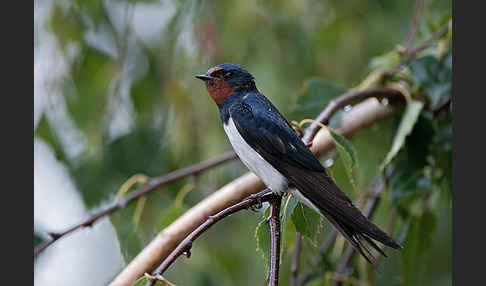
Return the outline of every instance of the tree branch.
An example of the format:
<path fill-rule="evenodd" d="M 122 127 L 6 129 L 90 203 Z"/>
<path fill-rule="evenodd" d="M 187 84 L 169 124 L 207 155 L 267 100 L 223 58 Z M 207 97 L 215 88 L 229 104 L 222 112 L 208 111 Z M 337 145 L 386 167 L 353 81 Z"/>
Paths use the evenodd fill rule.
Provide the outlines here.
<path fill-rule="evenodd" d="M 102 210 L 95 213 L 83 221 L 59 233 L 49 233 L 51 239 L 43 242 L 34 249 L 34 256 L 36 256 L 45 249 L 59 239 L 72 232 L 80 228 L 91 226 L 94 222 L 103 217 L 112 213 L 117 210 L 125 208 L 128 204 L 141 197 L 145 196 L 150 193 L 165 185 L 190 176 L 195 176 L 205 171 L 230 161 L 236 159 L 237 155 L 232 151 L 206 161 L 175 171 L 164 176 L 153 178 L 148 181 L 149 182 L 136 190 L 128 194 L 119 201 L 110 204 Z"/>
<path fill-rule="evenodd" d="M 383 83 L 385 82 L 401 70 L 402 66 L 410 62 L 420 52 L 449 31 L 449 23 L 442 27 L 437 31 L 430 36 L 430 37 L 423 41 L 414 48 L 410 48 L 406 49 L 405 54 L 402 58 L 399 64 L 387 71 L 383 73 L 381 82 Z"/>
<path fill-rule="evenodd" d="M 314 121 L 305 131 L 304 135 L 302 139 L 304 143 L 308 144 L 312 141 L 316 134 L 321 128 L 318 123 L 321 123 L 327 125 L 332 116 L 341 108 L 359 101 L 372 97 L 380 99 L 384 97 L 394 99 L 402 99 L 403 97 L 400 91 L 392 88 L 381 86 L 373 87 L 363 90 L 358 90 L 349 92 L 342 95 L 335 99 L 331 100 L 324 110 L 318 115 Z"/>
<path fill-rule="evenodd" d="M 407 51 L 410 47 L 414 37 L 418 29 L 418 26 L 420 22 L 420 17 L 423 6 L 423 0 L 416 0 L 413 16 L 406 42 L 405 43 L 405 51 Z"/>
<path fill-rule="evenodd" d="M 254 174 L 247 173 L 212 194 L 189 210 L 157 235 L 127 266 L 109 285 L 129 285 L 144 273 L 154 268 L 158 262 L 166 258 L 177 246 L 182 240 L 202 223 L 206 220 L 207 216 L 211 215 L 239 202 L 246 197 L 263 189 L 264 185 Z M 395 111 L 391 105 L 385 106 L 381 104 L 375 99 L 369 99 L 357 105 L 350 111 L 343 115 L 340 126 L 335 129 L 337 133 L 349 137 L 359 130 L 364 128 L 377 121 L 387 117 Z M 319 126 L 311 128 L 314 124 L 306 129 L 306 137 L 308 132 L 316 132 L 311 149 L 315 154 L 319 155 L 333 148 L 333 143 L 327 131 L 323 130 L 319 130 Z M 372 97 L 368 89 L 360 92 L 353 92 L 357 98 L 364 94 L 369 94 L 368 97 Z M 389 89 L 390 93 L 386 96 L 394 97 L 397 93 L 394 89 Z M 335 113 L 337 108 L 333 107 Z M 356 99 L 353 97 L 348 100 Z"/>
<path fill-rule="evenodd" d="M 160 265 L 154 272 L 152 276 L 162 275 L 169 266 L 181 255 L 185 253 L 188 258 L 190 257 L 190 250 L 194 241 L 204 232 L 217 222 L 222 219 L 234 213 L 244 209 L 247 209 L 262 202 L 270 202 L 276 199 L 278 199 L 276 195 L 268 191 L 267 193 L 259 197 L 253 197 L 251 196 L 238 203 L 231 206 L 219 212 L 213 216 L 208 216 L 204 223 L 203 223 L 188 235 L 172 252 Z M 151 280 L 146 283 L 147 286 L 155 285 L 155 280 Z"/>
<path fill-rule="evenodd" d="M 280 252 L 280 238 L 281 234 L 280 227 L 280 214 L 281 196 L 277 195 L 269 200 L 270 206 L 270 216 L 268 220 L 270 232 L 270 252 L 269 275 L 268 286 L 278 286 L 279 274 Z"/>

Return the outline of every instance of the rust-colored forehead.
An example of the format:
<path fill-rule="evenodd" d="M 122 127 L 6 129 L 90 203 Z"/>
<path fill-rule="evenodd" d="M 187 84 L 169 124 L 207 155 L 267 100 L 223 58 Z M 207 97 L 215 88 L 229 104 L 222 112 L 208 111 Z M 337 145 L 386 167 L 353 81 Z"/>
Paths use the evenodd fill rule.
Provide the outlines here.
<path fill-rule="evenodd" d="M 218 71 L 223 70 L 223 68 L 216 66 L 208 70 L 207 74 L 209 75 L 213 73 L 214 72 Z"/>

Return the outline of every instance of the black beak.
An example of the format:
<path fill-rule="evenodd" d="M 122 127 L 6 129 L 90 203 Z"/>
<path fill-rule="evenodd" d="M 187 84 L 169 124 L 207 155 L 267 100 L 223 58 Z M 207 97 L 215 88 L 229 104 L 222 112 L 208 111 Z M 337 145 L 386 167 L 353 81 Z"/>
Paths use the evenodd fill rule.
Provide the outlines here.
<path fill-rule="evenodd" d="M 205 74 L 201 74 L 203 75 L 196 75 L 195 77 L 204 81 L 208 80 L 212 80 L 217 79 L 219 78 L 212 77 Z"/>

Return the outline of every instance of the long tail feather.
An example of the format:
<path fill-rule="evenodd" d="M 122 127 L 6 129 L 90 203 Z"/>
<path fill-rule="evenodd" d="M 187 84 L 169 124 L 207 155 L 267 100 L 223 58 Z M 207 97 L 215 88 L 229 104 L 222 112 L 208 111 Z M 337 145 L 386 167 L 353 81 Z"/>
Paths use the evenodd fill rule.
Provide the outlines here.
<path fill-rule="evenodd" d="M 382 255 L 386 257 L 385 253 L 372 239 L 380 242 L 387 246 L 397 249 L 403 248 L 387 234 L 363 215 L 358 208 L 353 205 L 351 201 L 339 188 L 334 182 L 330 176 L 322 172 L 312 172 L 300 170 L 296 168 L 289 171 L 291 184 L 297 189 L 299 196 L 304 198 L 304 202 L 308 204 L 313 208 L 318 210 L 346 239 L 366 260 L 372 264 L 375 259 L 374 257 L 366 246 L 369 245 Z"/>

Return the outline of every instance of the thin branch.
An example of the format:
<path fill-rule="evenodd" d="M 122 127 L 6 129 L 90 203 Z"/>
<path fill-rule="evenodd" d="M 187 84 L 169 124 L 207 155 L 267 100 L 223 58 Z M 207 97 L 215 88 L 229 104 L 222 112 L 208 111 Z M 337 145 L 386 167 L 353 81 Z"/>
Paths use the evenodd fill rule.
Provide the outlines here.
<path fill-rule="evenodd" d="M 150 193 L 165 185 L 190 176 L 195 176 L 205 171 L 230 161 L 236 159 L 237 155 L 233 151 L 224 154 L 212 159 L 175 171 L 164 176 L 153 178 L 148 181 L 149 182 L 136 190 L 126 195 L 124 198 L 117 202 L 113 202 L 102 210 L 95 213 L 80 223 L 73 226 L 59 233 L 50 233 L 51 239 L 43 242 L 34 249 L 34 256 L 36 256 L 45 249 L 59 239 L 72 232 L 80 228 L 91 226 L 94 222 L 103 217 L 110 214 L 119 209 L 125 208 L 128 204 L 141 197 L 145 196 Z"/>
<path fill-rule="evenodd" d="M 435 41 L 439 39 L 442 36 L 448 33 L 449 29 L 449 23 L 448 23 L 442 27 L 428 38 L 422 42 L 414 48 L 411 49 L 407 52 L 406 57 L 403 64 L 407 63 L 415 57 L 419 52 L 423 50 Z"/>
<path fill-rule="evenodd" d="M 292 286 L 296 286 L 298 281 L 297 279 L 298 277 L 298 269 L 300 261 L 300 256 L 302 244 L 301 234 L 298 232 L 296 232 L 295 241 L 290 271 L 290 280 L 289 285 Z"/>
<path fill-rule="evenodd" d="M 414 37 L 415 37 L 416 32 L 417 32 L 420 21 L 421 12 L 423 7 L 423 0 L 416 0 L 412 22 L 410 26 L 409 32 L 405 44 L 405 50 L 407 51 L 410 47 Z"/>
<path fill-rule="evenodd" d="M 220 220 L 234 213 L 244 209 L 247 209 L 257 204 L 277 199 L 276 195 L 268 191 L 267 193 L 259 197 L 249 197 L 242 201 L 223 210 L 212 216 L 208 216 L 204 223 L 203 223 L 188 235 L 172 252 L 160 265 L 153 273 L 152 276 L 162 275 L 167 269 L 180 255 L 185 254 L 188 258 L 190 255 L 190 250 L 194 241 L 203 233 L 207 230 L 213 225 Z M 146 286 L 154 285 L 155 281 L 153 280 L 147 282 Z"/>
<path fill-rule="evenodd" d="M 400 71 L 402 67 L 416 57 L 416 55 L 442 36 L 446 34 L 449 30 L 449 23 L 448 23 L 442 27 L 428 38 L 420 43 L 415 48 L 411 48 L 407 49 L 399 64 L 387 71 L 383 73 L 381 82 L 384 83 L 394 75 Z"/>
<path fill-rule="evenodd" d="M 280 238 L 281 234 L 280 225 L 280 214 L 281 196 L 276 196 L 272 197 L 269 201 L 270 205 L 270 216 L 268 221 L 269 225 L 270 233 L 270 252 L 269 275 L 268 286 L 278 286 L 279 275 L 280 253 Z"/>
<path fill-rule="evenodd" d="M 305 133 L 302 140 L 307 144 L 312 141 L 317 132 L 322 128 L 318 124 L 320 123 L 327 125 L 331 118 L 339 109 L 344 107 L 355 102 L 362 101 L 365 99 L 374 97 L 378 99 L 384 98 L 384 97 L 393 99 L 398 98 L 403 98 L 401 92 L 395 89 L 382 86 L 378 86 L 362 90 L 358 90 L 349 92 L 344 94 L 333 100 L 331 100 L 324 110 L 318 115 L 314 121 L 309 127 L 305 129 Z"/>
<path fill-rule="evenodd" d="M 167 284 L 169 286 L 177 286 L 162 276 L 161 275 L 153 276 L 147 273 L 146 273 L 143 275 L 149 279 L 149 280 L 158 281 L 162 283 Z"/>

